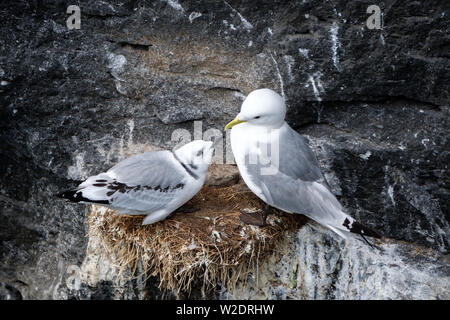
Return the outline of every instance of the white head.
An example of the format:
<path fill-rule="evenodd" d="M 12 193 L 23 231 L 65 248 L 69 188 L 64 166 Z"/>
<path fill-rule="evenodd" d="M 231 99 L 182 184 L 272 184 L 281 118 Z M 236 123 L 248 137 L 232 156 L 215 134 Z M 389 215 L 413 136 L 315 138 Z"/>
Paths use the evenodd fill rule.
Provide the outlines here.
<path fill-rule="evenodd" d="M 254 125 L 276 128 L 280 127 L 284 121 L 286 113 L 286 106 L 283 98 L 278 94 L 272 90 L 268 89 L 259 89 L 251 92 L 246 98 L 242 104 L 240 113 L 236 117 L 234 120 L 227 124 L 226 129 L 230 128 L 240 123 L 245 122 Z"/>
<path fill-rule="evenodd" d="M 203 174 L 207 171 L 212 159 L 214 149 L 212 141 L 195 140 L 187 144 L 174 151 L 175 155 L 181 162 L 184 165 L 190 170 L 195 173 Z"/>

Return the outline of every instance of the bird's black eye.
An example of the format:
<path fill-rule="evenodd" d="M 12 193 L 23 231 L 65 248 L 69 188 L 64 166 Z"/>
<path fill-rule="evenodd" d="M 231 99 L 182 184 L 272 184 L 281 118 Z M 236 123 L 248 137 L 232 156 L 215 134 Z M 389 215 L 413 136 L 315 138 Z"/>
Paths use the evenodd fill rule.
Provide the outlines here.
<path fill-rule="evenodd" d="M 203 154 L 203 150 L 201 150 L 197 152 L 197 156 L 199 156 Z"/>
<path fill-rule="evenodd" d="M 254 119 L 259 119 L 260 117 L 261 116 L 258 116 L 254 117 Z"/>

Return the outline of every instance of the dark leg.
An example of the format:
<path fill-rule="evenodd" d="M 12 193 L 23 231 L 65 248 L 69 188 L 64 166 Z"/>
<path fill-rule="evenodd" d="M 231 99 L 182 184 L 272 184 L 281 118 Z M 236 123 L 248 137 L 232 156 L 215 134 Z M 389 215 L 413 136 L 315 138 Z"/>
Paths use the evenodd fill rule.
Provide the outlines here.
<path fill-rule="evenodd" d="M 265 226 L 266 222 L 267 217 L 271 211 L 271 208 L 269 204 L 268 206 L 268 204 L 264 202 L 262 208 L 263 214 L 262 216 L 264 223 Z"/>
<path fill-rule="evenodd" d="M 244 223 L 261 227 L 266 226 L 266 222 L 267 216 L 271 210 L 269 205 L 262 201 L 261 200 L 262 208 L 258 210 L 245 209 L 241 210 L 241 214 L 238 218 Z"/>
<path fill-rule="evenodd" d="M 245 208 L 247 209 L 242 209 L 239 218 L 241 221 L 247 224 L 261 227 L 266 225 L 265 217 L 264 211 L 260 209 L 256 210 Z"/>

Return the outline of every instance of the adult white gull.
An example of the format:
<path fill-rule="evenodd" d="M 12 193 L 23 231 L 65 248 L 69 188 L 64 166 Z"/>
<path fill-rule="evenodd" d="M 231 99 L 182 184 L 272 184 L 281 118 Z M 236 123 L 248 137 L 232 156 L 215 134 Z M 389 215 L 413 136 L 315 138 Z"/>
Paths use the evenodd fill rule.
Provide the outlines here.
<path fill-rule="evenodd" d="M 209 141 L 195 140 L 172 152 L 168 151 L 147 152 L 133 156 L 122 161 L 107 171 L 90 177 L 73 190 L 60 193 L 59 197 L 67 199 L 73 202 L 92 203 L 109 207 L 116 210 L 120 213 L 136 215 L 147 215 L 142 224 L 150 224 L 164 219 L 194 196 L 203 186 L 208 168 L 214 151 L 213 142 Z"/>
<path fill-rule="evenodd" d="M 342 206 L 331 191 L 322 173 L 315 155 L 308 145 L 304 137 L 299 134 L 285 122 L 286 108 L 283 98 L 275 92 L 269 89 L 259 89 L 250 93 L 242 104 L 240 112 L 233 121 L 227 124 L 226 129 L 232 128 L 231 135 L 231 147 L 240 173 L 247 186 L 262 200 L 269 205 L 286 212 L 302 214 L 329 228 L 345 239 L 347 231 L 365 236 L 380 237 L 377 233 L 364 226 L 343 211 Z"/>

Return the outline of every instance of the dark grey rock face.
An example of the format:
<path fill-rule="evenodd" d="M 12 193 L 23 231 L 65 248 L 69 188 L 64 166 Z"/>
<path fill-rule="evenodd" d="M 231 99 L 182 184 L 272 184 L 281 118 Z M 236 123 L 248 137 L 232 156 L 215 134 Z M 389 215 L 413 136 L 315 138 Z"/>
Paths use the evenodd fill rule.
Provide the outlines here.
<path fill-rule="evenodd" d="M 318 139 L 314 144 L 323 149 L 320 158 L 328 163 L 324 165 L 339 181 L 337 187 L 343 204 L 348 208 L 352 208 L 354 217 L 359 217 L 390 238 L 401 239 L 433 247 L 447 253 L 449 247 L 448 184 L 449 183 L 447 165 L 449 159 L 447 135 L 444 128 L 448 127 L 448 107 L 437 108 L 410 101 L 400 100 L 391 101 L 386 106 L 379 103 L 337 104 L 327 109 L 327 114 L 323 116 L 323 121 L 329 124 L 310 126 L 303 131 L 311 135 L 311 140 Z"/>
<path fill-rule="evenodd" d="M 366 28 L 368 1 L 160 1 L 78 1 L 81 11 L 81 30 L 67 30 L 67 3 L 63 1 L 1 1 L 0 6 L 1 29 L 0 34 L 0 212 L 0 298 L 77 298 L 141 297 L 131 285 L 120 294 L 113 294 L 107 281 L 94 288 L 83 287 L 85 291 L 73 292 L 67 289 L 68 267 L 81 265 L 85 259 L 87 245 L 85 219 L 87 208 L 57 201 L 52 195 L 132 154 L 160 147 L 174 147 L 171 135 L 175 129 L 193 130 L 193 120 L 202 120 L 203 130 L 214 128 L 220 129 L 238 113 L 242 99 L 253 89 L 269 87 L 285 95 L 289 110 L 287 122 L 308 137 L 322 164 L 328 180 L 348 212 L 387 237 L 429 247 L 444 258 L 449 249 L 449 198 L 448 151 L 450 51 L 448 6 L 445 1 L 385 1 L 379 4 L 383 14 L 381 30 Z M 345 298 L 358 298 L 359 290 Z M 389 294 L 380 293 L 376 296 L 389 298 Z"/>
<path fill-rule="evenodd" d="M 220 297 L 226 299 L 337 299 L 341 300 L 350 299 L 378 300 L 383 299 L 428 299 L 447 300 L 450 296 L 450 274 L 448 259 L 444 259 L 434 252 L 414 245 L 401 243 L 384 243 L 382 251 L 374 250 L 361 241 L 354 239 L 342 240 L 331 231 L 319 226 L 307 225 L 298 232 L 290 235 L 278 248 L 283 255 L 272 258 L 260 267 L 262 271 L 258 278 L 254 275 L 247 284 L 232 292 L 223 290 Z"/>

